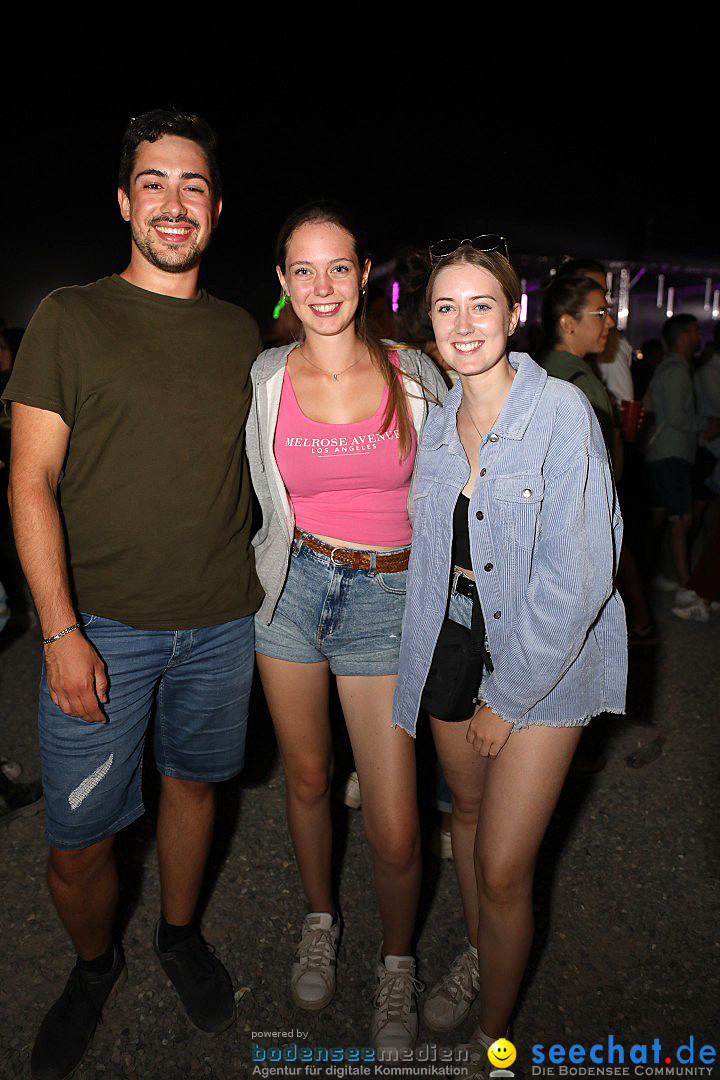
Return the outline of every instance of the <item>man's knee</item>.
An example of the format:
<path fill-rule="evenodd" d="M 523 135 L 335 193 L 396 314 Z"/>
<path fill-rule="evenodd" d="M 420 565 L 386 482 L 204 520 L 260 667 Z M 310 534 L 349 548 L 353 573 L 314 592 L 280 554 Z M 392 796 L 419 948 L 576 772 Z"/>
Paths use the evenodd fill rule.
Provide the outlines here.
<path fill-rule="evenodd" d="M 84 848 L 74 851 L 68 851 L 50 847 L 48 871 L 50 877 L 55 877 L 68 885 L 91 880 L 102 871 L 113 856 L 114 837 L 110 837 Z"/>
<path fill-rule="evenodd" d="M 163 796 L 175 801 L 200 805 L 214 801 L 214 785 L 208 782 L 200 781 L 194 781 L 163 775 L 161 783 Z"/>

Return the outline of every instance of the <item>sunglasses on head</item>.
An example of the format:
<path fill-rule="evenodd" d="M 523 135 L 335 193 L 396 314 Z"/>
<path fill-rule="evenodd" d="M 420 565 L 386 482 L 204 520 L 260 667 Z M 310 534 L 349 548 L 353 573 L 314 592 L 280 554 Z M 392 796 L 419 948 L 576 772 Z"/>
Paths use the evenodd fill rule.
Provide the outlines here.
<path fill-rule="evenodd" d="M 438 241 L 430 245 L 429 252 L 431 263 L 433 267 L 442 259 L 453 254 L 465 245 L 471 246 L 474 250 L 485 253 L 498 252 L 509 260 L 507 242 L 505 237 L 493 234 L 484 234 L 471 239 L 448 238 Z"/>

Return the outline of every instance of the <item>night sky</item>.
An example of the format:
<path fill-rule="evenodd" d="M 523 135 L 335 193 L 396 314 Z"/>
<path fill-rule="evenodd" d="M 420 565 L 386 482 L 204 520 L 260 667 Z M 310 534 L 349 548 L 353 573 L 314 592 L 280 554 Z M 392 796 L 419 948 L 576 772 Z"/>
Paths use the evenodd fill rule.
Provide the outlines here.
<path fill-rule="evenodd" d="M 275 234 L 285 215 L 300 203 L 319 197 L 343 200 L 363 222 L 375 263 L 383 263 L 403 243 L 423 245 L 444 236 L 499 232 L 508 237 L 511 253 L 592 255 L 604 259 L 676 258 L 679 263 L 720 258 L 714 210 L 717 199 L 716 173 L 702 153 L 679 153 L 663 124 L 655 124 L 647 103 L 633 99 L 625 124 L 593 111 L 551 127 L 542 119 L 553 98 L 539 98 L 514 119 L 501 120 L 499 107 L 461 109 L 414 99 L 406 86 L 384 101 L 378 91 L 355 101 L 336 93 L 331 79 L 299 100 L 292 87 L 270 94 L 250 81 L 233 87 L 211 80 L 199 94 L 141 91 L 88 94 L 77 88 L 58 88 L 50 110 L 37 111 L 28 106 L 9 111 L 5 122 L 4 234 L 0 314 L 8 324 L 25 324 L 41 297 L 60 285 L 87 282 L 125 267 L 129 236 L 115 204 L 119 139 L 129 117 L 157 105 L 173 104 L 202 113 L 219 132 L 225 194 L 224 214 L 203 268 L 203 283 L 219 295 L 246 304 L 260 318 L 275 290 L 273 249 Z"/>

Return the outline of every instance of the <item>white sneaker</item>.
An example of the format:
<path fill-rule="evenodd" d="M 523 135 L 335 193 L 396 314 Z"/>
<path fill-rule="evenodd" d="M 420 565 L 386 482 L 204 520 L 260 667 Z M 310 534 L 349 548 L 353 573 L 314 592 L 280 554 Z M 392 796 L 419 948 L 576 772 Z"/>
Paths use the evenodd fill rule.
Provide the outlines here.
<path fill-rule="evenodd" d="M 291 982 L 291 992 L 294 1003 L 301 1008 L 309 1010 L 320 1010 L 330 1002 L 336 991 L 336 964 L 340 930 L 339 920 L 328 913 L 309 913 L 304 920 L 301 939 L 296 951 L 296 962 L 292 965 Z"/>
<path fill-rule="evenodd" d="M 472 1005 L 480 992 L 480 983 L 477 953 L 469 945 L 466 950 L 455 958 L 446 976 L 432 988 L 423 1006 L 423 1018 L 426 1025 L 432 1030 L 438 1032 L 448 1032 L 459 1026 L 468 1014 Z"/>
<path fill-rule="evenodd" d="M 674 600 L 674 604 L 677 606 L 684 606 L 694 604 L 699 598 L 697 593 L 693 590 L 687 589 L 683 587 L 678 587 L 675 593 Z"/>
<path fill-rule="evenodd" d="M 683 606 L 672 608 L 673 614 L 682 619 L 688 621 L 696 621 L 704 623 L 710 621 L 710 613 L 709 606 L 705 604 L 702 600 L 698 599 L 694 602 Z"/>
<path fill-rule="evenodd" d="M 343 793 L 342 800 L 345 805 L 352 809 L 359 809 L 362 803 L 359 782 L 357 772 L 353 770 L 349 775 L 344 788 Z"/>
<path fill-rule="evenodd" d="M 390 1049 L 395 1050 L 415 1048 L 418 1032 L 418 1014 L 417 993 L 425 987 L 415 977 L 416 966 L 414 957 L 385 955 L 385 963 L 378 957 L 377 970 L 378 986 L 373 998 L 375 1009 L 371 1022 L 369 1036 L 371 1046 L 377 1050 Z"/>
<path fill-rule="evenodd" d="M 433 830 L 431 838 L 431 850 L 433 855 L 439 859 L 448 860 L 453 860 L 452 840 L 451 834 L 438 827 Z"/>

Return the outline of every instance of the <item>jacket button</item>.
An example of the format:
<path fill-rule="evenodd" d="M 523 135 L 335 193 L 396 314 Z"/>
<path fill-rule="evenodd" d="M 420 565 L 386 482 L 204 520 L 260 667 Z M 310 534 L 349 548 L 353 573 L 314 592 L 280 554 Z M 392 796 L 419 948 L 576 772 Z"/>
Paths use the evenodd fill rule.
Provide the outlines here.
<path fill-rule="evenodd" d="M 497 610 L 499 611 L 495 611 L 493 615 L 494 619 L 500 619 L 501 617 L 501 611 Z"/>
<path fill-rule="evenodd" d="M 485 476 L 486 474 L 486 469 L 484 468 L 482 468 L 479 473 L 480 476 Z"/>
<path fill-rule="evenodd" d="M 528 488 L 524 488 L 522 492 L 522 496 L 525 498 L 529 498 L 532 494 L 532 490 Z"/>
<path fill-rule="evenodd" d="M 499 436 L 494 432 L 489 435 L 489 441 L 493 443 L 497 442 L 499 438 Z"/>
<path fill-rule="evenodd" d="M 476 519 L 480 521 L 482 521 L 484 517 L 484 515 L 482 511 L 478 511 L 476 514 Z"/>
<path fill-rule="evenodd" d="M 493 568 L 493 564 L 491 563 L 486 563 L 484 566 L 484 570 L 490 572 Z"/>

